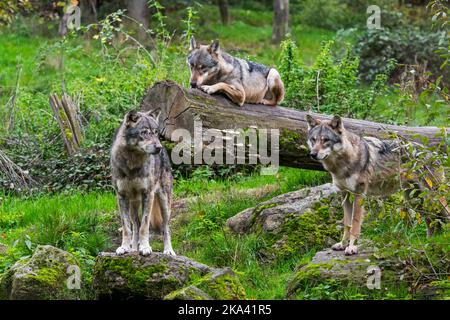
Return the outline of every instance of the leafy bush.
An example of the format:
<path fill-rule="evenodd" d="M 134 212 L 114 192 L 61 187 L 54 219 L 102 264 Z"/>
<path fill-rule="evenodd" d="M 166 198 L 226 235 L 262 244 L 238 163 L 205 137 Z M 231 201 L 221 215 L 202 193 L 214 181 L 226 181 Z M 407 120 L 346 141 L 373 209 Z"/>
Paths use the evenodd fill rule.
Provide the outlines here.
<path fill-rule="evenodd" d="M 412 27 L 405 28 L 387 28 L 379 30 L 374 29 L 365 31 L 358 39 L 355 53 L 360 56 L 361 60 L 359 68 L 360 74 L 362 79 L 369 82 L 374 80 L 377 74 L 388 72 L 388 61 L 393 58 L 398 62 L 399 66 L 395 69 L 391 75 L 391 82 L 397 81 L 400 72 L 399 69 L 400 65 L 426 65 L 428 70 L 434 73 L 438 72 L 443 60 L 436 52 L 437 49 L 449 41 L 448 36 L 445 31 L 427 31 Z M 450 77 L 447 73 L 446 79 Z"/>
<path fill-rule="evenodd" d="M 348 45 L 342 58 L 334 59 L 332 52 L 333 42 L 324 43 L 320 54 L 312 67 L 308 69 L 298 61 L 298 53 L 296 45 L 292 40 L 288 39 L 282 43 L 282 51 L 280 61 L 280 71 L 286 87 L 286 96 L 284 104 L 289 107 L 300 109 L 332 114 L 338 114 L 355 117 L 366 118 L 375 102 L 375 98 L 385 93 L 386 89 L 386 75 L 382 73 L 377 76 L 376 81 L 368 88 L 362 87 L 359 82 L 358 74 L 359 58 L 352 54 Z M 388 65 L 392 67 L 393 63 L 391 61 Z"/>

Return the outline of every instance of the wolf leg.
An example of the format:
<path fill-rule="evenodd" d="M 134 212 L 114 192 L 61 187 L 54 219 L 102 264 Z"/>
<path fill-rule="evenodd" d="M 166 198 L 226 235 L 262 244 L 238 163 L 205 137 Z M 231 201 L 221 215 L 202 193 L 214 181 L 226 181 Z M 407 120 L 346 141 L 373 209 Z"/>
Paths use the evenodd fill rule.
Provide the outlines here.
<path fill-rule="evenodd" d="M 350 231 L 352 224 L 352 205 L 350 201 L 350 193 L 346 192 L 344 195 L 344 199 L 342 203 L 344 212 L 344 231 L 343 236 L 341 241 L 333 245 L 332 248 L 333 250 L 337 250 L 339 251 L 344 250 L 347 244 L 348 240 L 350 236 Z"/>
<path fill-rule="evenodd" d="M 171 196 L 166 194 L 165 192 L 161 192 L 158 194 L 159 198 L 162 216 L 163 222 L 163 228 L 162 228 L 164 239 L 164 249 L 163 253 L 168 255 L 172 255 L 174 256 L 176 255 L 172 248 L 171 239 L 170 228 L 169 224 L 171 213 Z"/>
<path fill-rule="evenodd" d="M 121 255 L 126 253 L 131 250 L 132 238 L 132 233 L 130 217 L 130 205 L 128 199 L 122 195 L 117 196 L 119 207 L 119 209 L 122 227 L 122 242 L 120 247 L 116 249 L 116 254 Z"/>
<path fill-rule="evenodd" d="M 362 195 L 355 195 L 355 199 L 353 205 L 352 225 L 350 231 L 350 239 L 349 246 L 345 250 L 345 255 L 352 255 L 358 253 L 358 249 L 355 243 L 358 239 L 361 231 L 361 226 L 363 218 L 363 214 L 364 210 L 362 206 Z"/>
<path fill-rule="evenodd" d="M 142 215 L 141 224 L 139 230 L 139 253 L 144 256 L 149 255 L 152 251 L 149 243 L 150 225 L 150 214 L 152 210 L 153 202 L 155 197 L 154 192 L 144 192 L 142 196 Z"/>
<path fill-rule="evenodd" d="M 210 86 L 206 85 L 201 86 L 201 89 L 206 92 L 206 93 L 211 94 L 218 92 L 222 92 L 226 94 L 233 102 L 241 106 L 244 104 L 245 100 L 245 92 L 243 87 L 239 84 L 235 84 L 231 85 L 223 82 L 218 83 Z"/>
<path fill-rule="evenodd" d="M 269 72 L 268 76 L 267 77 L 267 85 L 268 89 L 267 90 L 270 94 L 270 99 L 264 99 L 262 100 L 262 104 L 268 105 L 275 106 L 280 103 L 284 100 L 285 89 L 280 75 L 277 70 L 272 68 Z"/>
<path fill-rule="evenodd" d="M 132 226 L 132 242 L 131 251 L 134 252 L 138 251 L 139 234 L 140 222 L 139 218 L 140 198 L 139 200 L 131 201 L 130 211 Z"/>

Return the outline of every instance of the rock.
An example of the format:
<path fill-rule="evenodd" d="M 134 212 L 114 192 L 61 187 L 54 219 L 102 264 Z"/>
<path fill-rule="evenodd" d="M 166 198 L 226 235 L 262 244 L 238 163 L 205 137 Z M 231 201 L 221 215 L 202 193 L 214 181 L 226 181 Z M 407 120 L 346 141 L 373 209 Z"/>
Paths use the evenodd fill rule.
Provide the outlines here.
<path fill-rule="evenodd" d="M 401 263 L 397 261 L 376 258 L 378 249 L 362 244 L 359 248 L 360 252 L 356 255 L 346 256 L 343 251 L 334 251 L 330 249 L 323 250 L 316 253 L 311 262 L 305 265 L 299 266 L 287 285 L 286 296 L 289 299 L 297 298 L 304 299 L 306 291 L 314 291 L 313 288 L 326 287 L 329 292 L 338 291 L 342 291 L 346 288 L 358 288 L 360 292 L 367 294 L 376 294 L 390 286 L 395 285 L 402 286 L 401 276 L 403 267 Z M 375 286 L 377 277 L 379 280 L 380 288 L 368 287 L 372 285 Z M 406 289 L 406 283 L 403 284 Z M 321 296 L 320 299 L 325 298 Z"/>
<path fill-rule="evenodd" d="M 214 299 L 205 292 L 193 285 L 189 285 L 189 286 L 183 288 L 179 290 L 173 292 L 164 297 L 164 300 L 212 300 Z"/>
<path fill-rule="evenodd" d="M 94 289 L 98 299 L 187 299 L 191 300 L 203 299 L 237 299 L 245 297 L 244 291 L 237 277 L 231 269 L 215 269 L 182 256 L 171 256 L 156 252 L 146 257 L 134 253 L 118 256 L 114 253 L 103 253 L 98 256 L 94 269 Z"/>
<path fill-rule="evenodd" d="M 326 245 L 336 242 L 340 236 L 340 227 L 339 223 L 342 216 L 341 198 L 336 189 L 331 183 L 318 186 L 306 188 L 278 196 L 255 207 L 247 209 L 227 220 L 227 226 L 235 233 L 242 234 L 255 232 L 262 235 L 272 248 L 261 254 L 270 260 L 288 256 L 295 252 L 306 251 L 312 248 L 322 248 Z"/>
<path fill-rule="evenodd" d="M 214 299 L 221 300 L 237 300 L 245 298 L 245 292 L 236 275 L 230 268 L 226 268 L 222 269 L 216 269 L 206 275 L 200 279 L 197 280 L 187 287 L 171 293 L 164 298 L 167 300 L 176 300 L 180 299 L 189 300 L 210 300 Z"/>
<path fill-rule="evenodd" d="M 59 299 L 67 300 L 70 299 L 78 299 L 80 296 L 80 290 L 68 288 L 67 281 L 72 273 L 68 273 L 69 266 L 78 266 L 74 257 L 69 253 L 55 247 L 48 245 L 38 246 L 31 257 L 17 262 L 0 278 L 0 299 L 22 300 L 26 299 L 36 300 Z"/>

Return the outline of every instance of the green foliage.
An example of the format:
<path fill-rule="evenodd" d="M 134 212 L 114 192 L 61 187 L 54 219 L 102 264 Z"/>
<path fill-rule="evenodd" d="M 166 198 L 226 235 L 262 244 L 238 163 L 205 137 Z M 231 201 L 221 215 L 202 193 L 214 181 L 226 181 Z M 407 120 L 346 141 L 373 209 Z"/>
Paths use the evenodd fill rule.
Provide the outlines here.
<path fill-rule="evenodd" d="M 0 25 L 8 24 L 12 22 L 16 14 L 22 11 L 23 12 L 29 11 L 32 7 L 31 1 L 27 0 L 20 0 L 18 1 L 1 1 L 0 4 Z"/>
<path fill-rule="evenodd" d="M 312 68 L 307 68 L 298 61 L 298 50 L 293 40 L 287 39 L 282 44 L 282 52 L 280 58 L 280 71 L 286 87 L 286 96 L 284 104 L 289 107 L 305 110 L 363 118 L 367 117 L 375 103 L 376 98 L 385 94 L 387 90 L 386 79 L 386 73 L 379 74 L 375 82 L 367 89 L 359 84 L 358 71 L 360 59 L 352 54 L 348 45 L 343 56 L 339 59 L 334 58 L 332 52 L 333 41 L 323 44 L 322 50 Z M 389 61 L 388 70 L 392 69 L 394 63 Z"/>
<path fill-rule="evenodd" d="M 302 0 L 299 5 L 298 8 L 294 7 L 298 12 L 294 17 L 295 22 L 326 29 L 336 30 L 342 28 L 353 27 L 357 24 L 361 24 L 365 20 L 363 14 L 359 11 L 351 8 L 356 5 L 353 0 L 351 4 L 341 0 Z M 359 2 L 368 2 L 366 1 L 356 1 Z"/>
<path fill-rule="evenodd" d="M 374 80 L 377 74 L 384 73 L 390 75 L 392 81 L 397 80 L 400 65 L 422 65 L 426 64 L 428 70 L 434 73 L 438 71 L 443 61 L 435 51 L 441 46 L 448 43 L 448 37 L 446 32 L 442 31 L 427 31 L 412 27 L 387 29 L 386 28 L 379 30 L 373 29 L 369 29 L 359 36 L 357 45 L 355 51 L 361 58 L 361 63 L 359 68 L 362 79 L 369 82 Z M 388 70 L 387 63 L 390 59 L 395 59 L 399 65 L 396 70 Z"/>

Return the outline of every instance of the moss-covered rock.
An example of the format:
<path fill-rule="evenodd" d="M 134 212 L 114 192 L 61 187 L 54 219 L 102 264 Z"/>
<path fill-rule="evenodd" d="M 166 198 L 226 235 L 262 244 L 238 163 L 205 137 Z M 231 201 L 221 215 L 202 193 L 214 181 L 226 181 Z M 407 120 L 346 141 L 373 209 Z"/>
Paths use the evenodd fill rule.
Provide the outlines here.
<path fill-rule="evenodd" d="M 216 269 L 199 279 L 192 281 L 190 285 L 186 287 L 171 293 L 164 298 L 167 300 L 177 300 L 181 299 L 186 300 L 209 300 L 213 299 L 222 300 L 236 300 L 245 299 L 245 291 L 235 273 L 229 268 L 222 269 Z"/>
<path fill-rule="evenodd" d="M 43 246 L 38 246 L 31 257 L 17 262 L 0 278 L 0 299 L 11 299 L 15 300 L 30 299 L 35 300 L 58 299 L 78 299 L 80 295 L 80 290 L 68 288 L 67 283 L 69 277 L 68 268 L 71 266 L 78 266 L 77 262 L 71 254 L 55 247 L 48 245 Z"/>
<path fill-rule="evenodd" d="M 260 253 L 267 259 L 272 260 L 288 257 L 294 253 L 305 252 L 314 248 L 319 249 L 338 241 L 341 232 L 339 223 L 342 218 L 342 208 L 340 204 L 340 197 L 335 187 L 330 184 L 325 184 L 320 186 L 307 188 L 281 195 L 262 203 L 256 207 L 245 210 L 231 218 L 227 220 L 227 225 L 233 232 L 241 234 L 250 233 L 260 233 L 269 246 Z"/>
<path fill-rule="evenodd" d="M 113 253 L 103 253 L 98 256 L 94 268 L 94 288 L 98 299 L 161 299 L 171 292 L 180 289 L 190 282 L 189 281 L 195 277 L 200 277 L 207 274 L 211 269 L 207 266 L 202 264 L 181 256 L 170 256 L 155 252 L 148 256 L 142 256 L 134 253 L 118 256 Z"/>
<path fill-rule="evenodd" d="M 193 285 L 189 285 L 189 286 L 183 288 L 172 292 L 165 297 L 164 296 L 164 300 L 212 300 L 214 299 L 205 292 Z"/>
<path fill-rule="evenodd" d="M 234 272 L 230 268 L 220 269 L 215 269 L 182 256 L 172 256 L 156 253 L 144 257 L 134 253 L 118 256 L 113 253 L 103 253 L 98 256 L 94 269 L 94 288 L 98 299 L 166 299 L 171 300 L 176 299 L 193 300 L 230 299 L 242 299 L 246 296 L 243 288 Z"/>
<path fill-rule="evenodd" d="M 396 292 L 400 290 L 407 291 L 407 283 L 402 281 L 402 263 L 393 259 L 382 259 L 376 258 L 377 254 L 377 249 L 361 245 L 359 255 L 346 256 L 343 251 L 334 251 L 330 249 L 317 252 L 311 262 L 307 264 L 299 266 L 287 285 L 286 294 L 287 299 L 297 299 L 313 298 L 322 299 L 327 298 L 335 299 L 357 297 L 378 297 L 389 291 Z"/>

